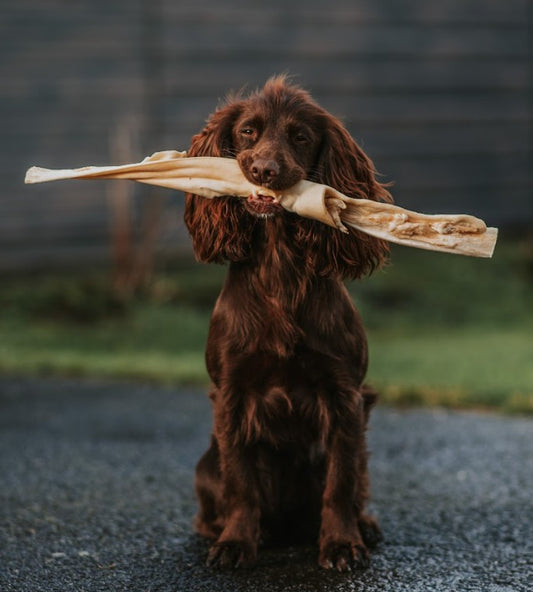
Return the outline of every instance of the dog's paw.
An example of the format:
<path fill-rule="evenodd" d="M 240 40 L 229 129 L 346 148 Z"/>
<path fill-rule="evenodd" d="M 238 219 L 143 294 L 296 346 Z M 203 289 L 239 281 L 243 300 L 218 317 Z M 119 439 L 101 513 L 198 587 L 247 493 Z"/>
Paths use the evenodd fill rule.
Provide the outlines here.
<path fill-rule="evenodd" d="M 364 545 L 346 542 L 338 542 L 332 541 L 324 546 L 320 551 L 319 560 L 319 565 L 325 569 L 335 569 L 340 572 L 345 572 L 350 571 L 354 568 L 366 568 L 369 564 L 369 556 L 368 551 Z"/>
<path fill-rule="evenodd" d="M 358 521 L 359 529 L 365 545 L 369 548 L 374 548 L 383 540 L 383 536 L 377 522 L 373 517 L 365 515 L 361 515 Z"/>
<path fill-rule="evenodd" d="M 256 553 L 252 546 L 243 541 L 225 541 L 212 544 L 205 564 L 209 567 L 224 568 L 222 569 L 245 567 L 254 563 L 256 558 Z"/>

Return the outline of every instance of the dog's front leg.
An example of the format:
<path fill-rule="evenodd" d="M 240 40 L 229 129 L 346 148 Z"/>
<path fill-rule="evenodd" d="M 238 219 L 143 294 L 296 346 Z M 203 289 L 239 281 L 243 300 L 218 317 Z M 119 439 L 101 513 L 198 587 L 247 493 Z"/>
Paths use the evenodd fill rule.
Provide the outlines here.
<path fill-rule="evenodd" d="M 221 567 L 237 567 L 251 564 L 255 561 L 260 533 L 260 510 L 259 489 L 256 476 L 256 465 L 252 447 L 239 439 L 233 427 L 234 423 L 226 418 L 221 420 L 221 414 L 215 413 L 215 431 L 219 447 L 224 510 L 224 528 L 217 541 L 212 546 L 207 557 L 207 565 Z"/>
<path fill-rule="evenodd" d="M 365 487 L 364 476 L 360 474 L 360 455 L 366 455 L 364 418 L 362 402 L 356 404 L 356 413 L 348 413 L 343 417 L 338 417 L 330 437 L 327 452 L 326 478 L 322 501 L 321 526 L 319 543 L 320 547 L 319 562 L 320 566 L 327 569 L 336 569 L 340 571 L 349 571 L 352 565 L 364 568 L 368 563 L 368 552 L 360 532 L 358 520 L 361 513 L 364 495 L 358 488 Z"/>

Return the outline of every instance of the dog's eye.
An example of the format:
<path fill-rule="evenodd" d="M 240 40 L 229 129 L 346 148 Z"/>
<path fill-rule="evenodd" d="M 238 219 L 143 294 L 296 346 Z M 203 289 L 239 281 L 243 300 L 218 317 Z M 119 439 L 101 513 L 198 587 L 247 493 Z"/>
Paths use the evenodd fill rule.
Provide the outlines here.
<path fill-rule="evenodd" d="M 241 135 L 245 136 L 246 137 L 250 137 L 254 136 L 255 132 L 255 131 L 253 128 L 249 127 L 245 127 L 240 130 Z"/>
<path fill-rule="evenodd" d="M 309 142 L 309 139 L 306 134 L 305 134 L 301 132 L 298 132 L 293 135 L 293 141 L 298 144 L 305 144 Z"/>

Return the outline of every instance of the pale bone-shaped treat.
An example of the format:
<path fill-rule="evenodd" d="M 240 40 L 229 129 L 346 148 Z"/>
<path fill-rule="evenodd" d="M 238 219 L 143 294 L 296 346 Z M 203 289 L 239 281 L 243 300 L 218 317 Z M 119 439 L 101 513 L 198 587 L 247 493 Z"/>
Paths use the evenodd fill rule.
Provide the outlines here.
<path fill-rule="evenodd" d="M 96 167 L 92 166 L 75 169 L 54 170 L 32 167 L 27 171 L 25 183 L 34 183 L 66 179 L 127 179 L 170 188 L 210 198 L 221 196 L 247 197 L 258 194 L 270 196 L 287 210 L 304 217 L 314 219 L 344 232 L 351 226 L 367 234 L 398 244 L 430 250 L 481 257 L 492 257 L 498 233 L 497 228 L 487 228 L 483 221 L 470 215 L 426 215 L 404 209 L 395 205 L 364 199 L 350 198 L 330 187 L 304 180 L 287 190 L 278 192 L 252 184 L 244 176 L 235 159 L 212 157 L 187 157 L 186 152 L 165 151 L 156 153 L 139 163 L 116 166 Z"/>

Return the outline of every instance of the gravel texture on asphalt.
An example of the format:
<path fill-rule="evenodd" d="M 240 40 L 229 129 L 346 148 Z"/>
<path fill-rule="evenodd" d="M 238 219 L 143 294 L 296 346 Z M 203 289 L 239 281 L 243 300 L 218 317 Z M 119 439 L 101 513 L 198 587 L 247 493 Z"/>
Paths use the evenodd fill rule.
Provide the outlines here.
<path fill-rule="evenodd" d="M 228 572 L 213 571 L 203 566 L 209 544 L 192 532 L 191 523 L 196 507 L 193 491 L 194 464 L 207 446 L 211 420 L 209 403 L 204 393 L 147 386 L 61 380 L 2 379 L 0 387 L 0 592 L 130 591 L 150 592 L 331 591 L 452 591 L 523 592 L 533 589 L 533 423 L 530 419 L 437 410 L 395 410 L 377 405 L 370 427 L 372 510 L 378 517 L 386 539 L 373 554 L 369 569 L 342 574 L 323 571 L 316 565 L 317 549 L 313 546 L 263 550 L 255 568 Z"/>

